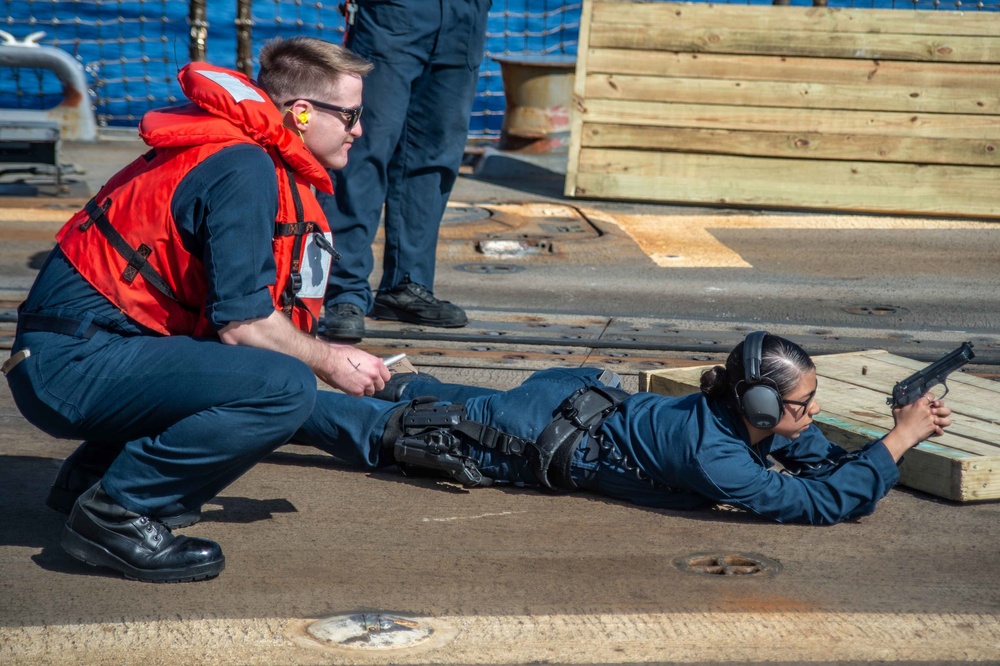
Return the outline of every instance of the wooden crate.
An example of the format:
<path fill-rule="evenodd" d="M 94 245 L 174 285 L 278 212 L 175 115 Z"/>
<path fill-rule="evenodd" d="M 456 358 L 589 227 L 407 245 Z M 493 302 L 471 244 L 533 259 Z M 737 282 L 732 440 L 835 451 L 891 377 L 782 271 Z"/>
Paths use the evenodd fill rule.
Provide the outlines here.
<path fill-rule="evenodd" d="M 1000 217 L 1000 93 L 1000 13 L 979 12 L 850 9 L 631 2 L 612 0 L 584 0 L 575 83 L 566 196 L 892 213 Z"/>
<path fill-rule="evenodd" d="M 949 390 L 946 401 L 953 411 L 953 423 L 942 436 L 922 443 L 907 453 L 901 466 L 901 484 L 947 499 L 962 502 L 1000 498 L 1000 383 L 958 372 L 952 374 L 947 383 Z M 928 364 L 879 351 L 815 356 L 818 378 L 818 399 L 822 412 L 815 417 L 816 424 L 830 440 L 849 450 L 857 449 L 888 432 L 893 426 L 891 411 L 885 402 L 894 384 Z M 640 389 L 666 395 L 685 395 L 698 390 L 701 373 L 710 366 L 695 367 L 647 372 L 640 375 Z M 934 388 L 936 396 L 944 393 L 941 386 Z"/>

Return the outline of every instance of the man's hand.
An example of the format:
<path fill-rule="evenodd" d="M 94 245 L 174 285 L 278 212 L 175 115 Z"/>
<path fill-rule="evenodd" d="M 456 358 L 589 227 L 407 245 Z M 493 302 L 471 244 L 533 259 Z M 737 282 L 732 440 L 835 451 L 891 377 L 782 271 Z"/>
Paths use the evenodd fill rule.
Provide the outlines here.
<path fill-rule="evenodd" d="M 371 355 L 352 346 L 333 343 L 324 343 L 329 349 L 328 363 L 315 371 L 318 377 L 331 386 L 353 396 L 371 396 L 375 392 L 382 389 L 390 377 L 390 373 L 380 358 Z"/>
<path fill-rule="evenodd" d="M 892 410 L 895 426 L 882 440 L 897 463 L 907 450 L 929 437 L 943 434 L 944 429 L 951 424 L 951 411 L 942 400 L 936 400 L 931 393 L 926 393 L 923 397 L 903 407 L 897 407 Z"/>
<path fill-rule="evenodd" d="M 227 344 L 248 346 L 281 352 L 305 362 L 322 381 L 352 396 L 370 395 L 383 388 L 391 374 L 380 359 L 349 345 L 329 343 L 312 337 L 299 330 L 280 312 L 276 311 L 266 318 L 230 323 L 219 331 L 220 339 Z"/>

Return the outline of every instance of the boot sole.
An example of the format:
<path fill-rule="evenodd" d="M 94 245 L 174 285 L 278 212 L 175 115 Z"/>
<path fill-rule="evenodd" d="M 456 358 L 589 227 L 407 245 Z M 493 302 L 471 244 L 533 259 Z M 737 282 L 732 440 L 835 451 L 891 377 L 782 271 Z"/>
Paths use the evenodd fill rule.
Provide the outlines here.
<path fill-rule="evenodd" d="M 395 310 L 375 304 L 369 316 L 373 319 L 404 322 L 433 327 L 446 328 L 457 328 L 466 326 L 468 323 L 468 319 L 458 320 L 431 320 Z"/>
<path fill-rule="evenodd" d="M 79 535 L 67 525 L 64 529 L 60 544 L 63 549 L 74 558 L 92 566 L 103 566 L 119 572 L 129 579 L 145 582 L 162 583 L 189 582 L 207 579 L 219 575 L 225 567 L 225 556 L 215 561 L 183 569 L 153 570 L 145 570 L 134 567 L 101 546 Z"/>
<path fill-rule="evenodd" d="M 68 515 L 71 511 L 74 504 L 81 493 L 76 493 L 64 488 L 52 486 L 46 499 L 45 504 L 50 508 L 58 512 Z M 190 511 L 178 515 L 158 518 L 159 521 L 172 530 L 188 527 L 199 522 L 202 518 L 201 511 Z"/>

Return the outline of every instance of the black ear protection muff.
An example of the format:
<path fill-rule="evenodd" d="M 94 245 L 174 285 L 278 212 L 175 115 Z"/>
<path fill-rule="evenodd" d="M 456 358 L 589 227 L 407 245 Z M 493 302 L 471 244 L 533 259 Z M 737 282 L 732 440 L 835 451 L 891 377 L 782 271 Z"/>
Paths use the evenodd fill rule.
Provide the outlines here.
<path fill-rule="evenodd" d="M 764 429 L 773 428 L 780 421 L 783 405 L 781 397 L 776 388 L 761 382 L 762 347 L 767 331 L 758 331 L 750 334 L 745 338 L 743 353 L 745 389 L 741 395 L 737 392 L 741 412 L 750 424 L 757 428 Z"/>

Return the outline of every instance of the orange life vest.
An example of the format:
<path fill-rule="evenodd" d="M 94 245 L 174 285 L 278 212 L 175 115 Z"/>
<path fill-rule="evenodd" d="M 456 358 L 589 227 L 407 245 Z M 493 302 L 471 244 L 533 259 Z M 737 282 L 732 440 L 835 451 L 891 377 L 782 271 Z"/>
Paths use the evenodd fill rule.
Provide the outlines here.
<path fill-rule="evenodd" d="M 191 63 L 177 76 L 191 104 L 148 112 L 143 118 L 139 134 L 152 149 L 118 173 L 56 234 L 61 250 L 84 278 L 132 319 L 162 334 L 203 336 L 216 334 L 205 314 L 207 291 L 205 271 L 200 259 L 184 249 L 172 216 L 170 201 L 180 181 L 206 158 L 226 147 L 241 144 L 258 144 L 274 161 L 279 193 L 278 212 L 272 246 L 277 272 L 270 289 L 276 309 L 283 311 L 299 329 L 315 334 L 333 251 L 330 228 L 310 186 L 331 194 L 333 185 L 326 171 L 304 145 L 299 136 L 282 125 L 282 115 L 266 95 L 243 74 L 200 63 Z"/>

